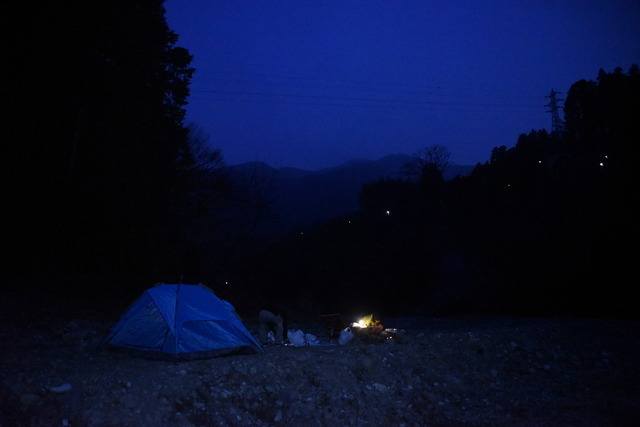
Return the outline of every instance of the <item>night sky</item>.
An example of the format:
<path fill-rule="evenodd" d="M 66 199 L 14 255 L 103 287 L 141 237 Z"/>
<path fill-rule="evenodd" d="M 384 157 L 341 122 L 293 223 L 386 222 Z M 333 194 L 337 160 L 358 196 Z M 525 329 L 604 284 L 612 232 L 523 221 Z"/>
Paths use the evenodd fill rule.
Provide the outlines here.
<path fill-rule="evenodd" d="M 368 0 L 364 1 L 166 0 L 168 25 L 180 36 L 178 44 L 193 53 L 195 69 L 187 111 L 187 123 L 194 122 L 209 136 L 212 147 L 220 149 L 228 165 L 260 160 L 276 167 L 289 166 L 312 169 L 334 166 L 354 158 L 375 160 L 390 153 L 412 153 L 426 146 L 441 144 L 449 148 L 452 163 L 474 165 L 488 160 L 493 146 L 513 146 L 521 133 L 552 127 L 545 96 L 553 89 L 564 93 L 579 79 L 595 79 L 600 68 L 609 72 L 620 66 L 626 72 L 633 63 L 640 63 L 640 1 L 634 0 L 437 1 Z"/>

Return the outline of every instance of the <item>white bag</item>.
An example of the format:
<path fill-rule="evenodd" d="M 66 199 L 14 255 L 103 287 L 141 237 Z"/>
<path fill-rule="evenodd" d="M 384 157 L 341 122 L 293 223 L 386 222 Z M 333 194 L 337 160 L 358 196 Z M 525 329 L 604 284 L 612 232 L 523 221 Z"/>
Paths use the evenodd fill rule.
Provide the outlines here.
<path fill-rule="evenodd" d="M 338 341 L 340 345 L 344 345 L 351 341 L 353 338 L 353 334 L 349 328 L 346 328 L 340 332 L 339 339 Z"/>
<path fill-rule="evenodd" d="M 287 336 L 289 340 L 292 345 L 297 347 L 304 346 L 306 345 L 305 341 L 305 337 L 304 333 L 300 330 L 289 330 L 287 334 Z"/>
<path fill-rule="evenodd" d="M 310 333 L 306 333 L 305 336 L 305 340 L 308 346 L 309 345 L 316 345 L 319 343 L 319 339 L 314 335 Z"/>

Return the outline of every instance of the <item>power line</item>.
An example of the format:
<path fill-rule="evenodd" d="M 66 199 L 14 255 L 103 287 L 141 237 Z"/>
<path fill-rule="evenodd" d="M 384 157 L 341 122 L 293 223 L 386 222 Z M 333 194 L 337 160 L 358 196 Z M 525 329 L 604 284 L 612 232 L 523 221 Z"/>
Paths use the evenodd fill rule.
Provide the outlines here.
<path fill-rule="evenodd" d="M 305 102 L 290 100 L 272 100 L 255 98 L 251 99 L 236 99 L 206 98 L 192 97 L 192 100 L 201 102 L 252 103 L 278 105 L 291 105 L 301 107 L 333 107 L 351 109 L 383 109 L 396 111 L 400 110 L 419 111 L 429 111 L 431 112 L 442 111 L 442 109 L 435 106 L 430 107 L 424 106 L 389 105 L 381 104 L 352 104 L 333 102 Z M 538 109 L 530 109 L 526 110 L 522 109 L 507 108 L 498 106 L 492 109 L 485 108 L 481 109 L 475 107 L 465 108 L 469 106 L 460 106 L 453 111 L 464 113 L 484 114 L 482 113 L 505 114 L 533 114 L 542 112 Z"/>
<path fill-rule="evenodd" d="M 225 77 L 214 77 L 206 80 L 224 81 L 237 84 L 314 88 L 333 89 L 349 89 L 361 91 L 391 92 L 395 93 L 402 92 L 421 94 L 434 94 L 440 92 L 444 94 L 459 93 L 465 96 L 472 92 L 481 92 L 487 95 L 521 99 L 525 97 L 538 100 L 539 92 L 524 94 L 520 90 L 516 93 L 498 88 L 486 87 L 482 85 L 476 85 L 469 87 L 451 87 L 446 85 L 436 84 L 431 85 L 388 81 L 372 81 L 345 79 L 333 79 L 321 77 L 305 76 L 290 74 L 276 74 L 216 71 L 215 70 L 199 70 L 211 75 L 216 75 Z M 324 82 L 329 84 L 309 84 L 309 82 Z M 385 86 L 381 90 L 380 86 Z"/>
<path fill-rule="evenodd" d="M 466 107 L 534 109 L 531 111 L 537 111 L 540 107 L 539 105 L 525 104 L 501 104 L 462 102 L 432 101 L 421 99 L 385 98 L 335 96 L 314 94 L 286 93 L 265 92 L 253 91 L 238 91 L 210 89 L 212 90 L 197 90 L 192 92 L 207 94 L 211 94 L 228 95 L 236 97 L 246 97 L 232 99 L 238 101 L 250 101 L 261 100 L 265 102 L 272 102 L 272 98 L 277 98 L 309 100 L 316 100 L 336 102 L 367 103 L 369 107 L 371 103 L 378 104 L 385 104 L 391 106 L 443 106 Z M 364 105 L 358 104 L 343 105 L 344 106 L 358 107 Z M 247 96 L 252 97 L 259 97 L 259 99 L 252 98 L 246 99 Z"/>
<path fill-rule="evenodd" d="M 249 91 L 231 91 L 212 89 L 214 90 L 198 90 L 194 92 L 207 93 L 213 93 L 233 95 L 251 95 L 266 96 L 321 99 L 372 102 L 411 103 L 422 104 L 445 105 L 466 105 L 487 106 L 491 106 L 496 104 L 457 102 L 428 101 L 424 100 L 399 99 L 381 98 L 363 98 L 341 97 L 324 95 L 302 94 L 281 93 Z M 508 106 L 538 107 L 534 105 L 529 105 L 521 104 L 519 105 L 505 105 Z M 503 103 L 499 106 L 505 106 Z"/>
<path fill-rule="evenodd" d="M 345 84 L 362 84 L 372 86 L 393 86 L 404 87 L 409 86 L 413 88 L 432 89 L 439 89 L 442 87 L 438 85 L 418 85 L 407 83 L 390 82 L 390 81 L 381 82 L 347 79 L 332 79 L 324 77 L 315 77 L 306 75 L 284 74 L 251 73 L 241 72 L 225 72 L 203 69 L 205 70 L 197 69 L 196 72 L 203 72 L 216 75 L 231 76 L 248 76 L 253 82 L 256 78 L 269 79 L 282 79 L 289 82 L 292 80 L 312 81 Z"/>
<path fill-rule="evenodd" d="M 209 88 L 197 89 L 193 83 L 191 89 L 191 100 L 204 101 L 265 103 L 285 105 L 314 106 L 328 106 L 344 108 L 379 108 L 435 111 L 445 108 L 454 108 L 460 111 L 507 113 L 539 113 L 544 105 L 536 103 L 529 103 L 511 102 L 525 100 L 520 93 L 503 92 L 504 96 L 496 95 L 496 91 L 492 90 L 484 95 L 476 92 L 483 87 L 472 87 L 473 91 L 463 88 L 447 87 L 439 85 L 417 85 L 409 83 L 382 82 L 316 77 L 305 75 L 231 72 L 204 70 L 210 77 L 204 81 L 211 84 Z M 492 102 L 483 102 L 490 93 Z M 537 94 L 534 99 L 540 99 Z"/>

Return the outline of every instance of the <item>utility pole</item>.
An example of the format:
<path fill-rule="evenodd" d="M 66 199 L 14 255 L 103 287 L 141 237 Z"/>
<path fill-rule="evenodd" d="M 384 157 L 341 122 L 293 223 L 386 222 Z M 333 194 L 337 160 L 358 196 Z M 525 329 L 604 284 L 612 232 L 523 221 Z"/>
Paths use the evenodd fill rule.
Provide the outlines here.
<path fill-rule="evenodd" d="M 544 106 L 551 108 L 546 112 L 550 112 L 552 116 L 552 133 L 559 134 L 564 131 L 564 124 L 560 118 L 559 111 L 559 102 L 565 100 L 556 96 L 562 94 L 552 89 L 549 95 L 545 96 L 545 97 L 550 99 L 549 103 Z"/>

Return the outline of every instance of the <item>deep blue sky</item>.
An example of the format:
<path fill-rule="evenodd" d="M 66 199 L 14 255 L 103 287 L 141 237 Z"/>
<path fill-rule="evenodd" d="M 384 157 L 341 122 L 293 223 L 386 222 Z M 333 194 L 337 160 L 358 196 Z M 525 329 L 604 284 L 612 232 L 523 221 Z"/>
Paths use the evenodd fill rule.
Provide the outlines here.
<path fill-rule="evenodd" d="M 209 136 L 212 146 L 221 150 L 228 165 L 261 160 L 275 167 L 288 166 L 311 169 L 333 166 L 354 158 L 375 159 L 391 153 L 412 153 L 428 145 L 441 144 L 449 148 L 452 163 L 473 165 L 488 160 L 492 148 L 500 145 L 513 146 L 519 134 L 535 129 L 550 129 L 551 117 L 547 110 L 545 97 L 553 89 L 564 93 L 579 79 L 595 79 L 600 68 L 610 71 L 619 66 L 626 71 L 634 63 L 640 63 L 640 0 L 533 0 L 529 1 L 327 0 L 166 0 L 168 25 L 179 34 L 179 43 L 194 55 L 193 65 L 197 70 L 193 78 L 186 122 L 194 122 Z"/>

